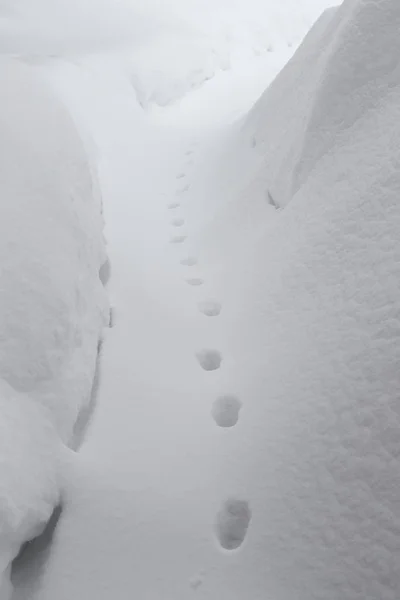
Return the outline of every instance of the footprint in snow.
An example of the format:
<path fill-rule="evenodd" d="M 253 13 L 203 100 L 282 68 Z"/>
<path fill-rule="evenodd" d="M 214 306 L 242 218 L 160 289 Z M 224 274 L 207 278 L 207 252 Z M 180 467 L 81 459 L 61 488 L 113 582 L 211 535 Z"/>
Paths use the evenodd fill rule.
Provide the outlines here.
<path fill-rule="evenodd" d="M 220 544 L 223 549 L 231 551 L 238 549 L 243 543 L 247 534 L 252 515 L 250 507 L 248 502 L 244 500 L 231 498 L 226 501 L 217 515 L 215 526 L 215 533 Z"/>
<path fill-rule="evenodd" d="M 187 238 L 187 236 L 186 235 L 182 235 L 180 236 L 173 236 L 170 241 L 170 243 L 177 244 L 183 243 Z"/>
<path fill-rule="evenodd" d="M 211 414 L 216 424 L 220 427 L 225 428 L 229 428 L 233 427 L 238 423 L 239 415 L 242 405 L 239 399 L 233 395 L 225 395 L 220 397 L 214 402 Z"/>
<path fill-rule="evenodd" d="M 196 357 L 198 361 L 200 366 L 206 371 L 214 371 L 219 369 L 221 365 L 223 359 L 221 353 L 216 350 L 205 349 L 200 351 L 196 353 Z"/>
<path fill-rule="evenodd" d="M 198 307 L 200 311 L 201 312 L 205 315 L 209 317 L 214 317 L 219 315 L 222 309 L 222 307 L 220 303 L 213 301 L 203 301 L 198 304 Z"/>
<path fill-rule="evenodd" d="M 177 218 L 172 221 L 172 225 L 176 227 L 180 227 L 184 225 L 185 221 L 183 218 Z"/>
<path fill-rule="evenodd" d="M 179 208 L 180 207 L 180 203 L 176 202 L 172 203 L 171 202 L 168 206 L 168 209 L 172 210 L 173 209 Z"/>
<path fill-rule="evenodd" d="M 204 280 L 200 278 L 191 278 L 186 280 L 188 284 L 195 287 L 197 286 L 201 286 L 204 282 Z"/>
<path fill-rule="evenodd" d="M 180 261 L 180 264 L 184 266 L 195 266 L 197 263 L 198 262 L 196 258 L 190 256 Z"/>
<path fill-rule="evenodd" d="M 178 194 L 180 195 L 183 194 L 189 190 L 190 186 L 191 185 L 187 184 L 186 185 L 178 190 L 177 193 Z"/>
<path fill-rule="evenodd" d="M 177 175 L 176 179 L 182 179 L 186 177 L 186 174 L 185 173 L 181 173 Z"/>

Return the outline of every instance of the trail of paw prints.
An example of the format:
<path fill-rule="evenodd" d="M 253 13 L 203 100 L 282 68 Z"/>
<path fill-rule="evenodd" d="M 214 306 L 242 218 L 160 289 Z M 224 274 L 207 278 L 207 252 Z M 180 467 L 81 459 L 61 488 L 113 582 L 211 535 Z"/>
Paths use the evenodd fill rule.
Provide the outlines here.
<path fill-rule="evenodd" d="M 214 526 L 214 533 L 221 549 L 230 552 L 239 550 L 247 535 L 252 516 L 252 512 L 247 500 L 240 498 L 230 498 L 226 500 L 217 514 Z M 210 415 L 215 425 L 222 430 L 233 430 L 239 422 L 242 405 L 241 400 L 233 393 L 219 395 L 214 401 L 211 408 Z M 212 348 L 205 348 L 195 353 L 195 359 L 203 372 L 217 374 L 223 365 L 224 357 L 218 349 Z M 222 304 L 213 298 L 198 302 L 197 306 L 198 310 L 204 317 L 214 319 L 220 316 L 222 309 Z M 183 182 L 177 190 L 176 194 L 180 197 L 189 191 L 190 185 L 187 181 L 187 172 L 185 168 L 175 176 L 178 183 Z M 180 265 L 186 269 L 192 269 L 198 265 L 197 256 L 187 255 L 180 260 Z M 196 275 L 186 277 L 186 283 L 195 288 L 204 285 L 204 279 Z M 185 219 L 176 214 L 170 223 L 173 228 L 179 228 L 185 226 Z M 191 166 L 194 162 L 193 158 L 194 152 L 193 147 L 186 149 L 185 156 L 187 160 L 185 167 Z M 171 243 L 180 244 L 187 240 L 187 235 L 172 235 Z M 191 584 L 194 590 L 201 586 L 200 580 L 195 579 Z M 171 210 L 180 208 L 180 202 L 175 202 L 168 205 Z"/>

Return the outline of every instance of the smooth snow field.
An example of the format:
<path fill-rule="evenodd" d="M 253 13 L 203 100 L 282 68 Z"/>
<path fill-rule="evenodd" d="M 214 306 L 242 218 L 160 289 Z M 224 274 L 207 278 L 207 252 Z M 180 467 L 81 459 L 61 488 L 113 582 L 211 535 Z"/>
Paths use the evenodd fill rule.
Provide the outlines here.
<path fill-rule="evenodd" d="M 346 0 L 337 8 L 329 0 L 216 0 L 124 1 L 0 0 L 0 569 L 0 600 L 400 600 L 400 245 L 400 71 L 399 0 Z"/>

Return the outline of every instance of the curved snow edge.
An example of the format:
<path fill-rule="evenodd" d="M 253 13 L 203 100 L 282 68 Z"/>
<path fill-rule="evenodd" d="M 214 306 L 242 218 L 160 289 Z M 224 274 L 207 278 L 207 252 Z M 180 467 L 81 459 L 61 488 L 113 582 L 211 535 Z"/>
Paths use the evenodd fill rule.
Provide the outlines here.
<path fill-rule="evenodd" d="M 100 278 L 100 270 L 106 259 L 100 194 L 90 165 L 73 122 L 59 100 L 52 95 L 36 70 L 12 59 L 0 59 L 0 161 L 2 172 L 0 184 L 1 205 L 0 266 L 0 588 L 3 600 L 11 593 L 7 581 L 10 564 L 22 544 L 39 533 L 49 518 L 59 498 L 60 462 L 67 446 L 73 442 L 74 426 L 80 414 L 89 405 L 96 367 L 98 347 L 109 313 L 107 296 Z"/>

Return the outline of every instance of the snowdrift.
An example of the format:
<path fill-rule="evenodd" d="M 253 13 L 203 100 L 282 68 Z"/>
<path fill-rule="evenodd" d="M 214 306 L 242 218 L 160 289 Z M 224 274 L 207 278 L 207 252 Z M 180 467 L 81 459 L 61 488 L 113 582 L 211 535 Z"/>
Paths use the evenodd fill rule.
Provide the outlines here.
<path fill-rule="evenodd" d="M 248 2 L 219 0 L 215 2 L 171 0 L 167 3 L 156 0 L 120 0 L 117 4 L 111 0 L 56 0 L 37 0 L 33 3 L 26 0 L 0 0 L 0 53 L 21 56 L 30 61 L 40 61 L 44 58 L 76 60 L 90 54 L 115 54 L 126 66 L 127 72 L 141 104 L 146 108 L 156 105 L 163 106 L 175 102 L 220 72 L 259 56 L 275 51 L 296 47 L 322 9 L 331 4 L 331 0 L 308 0 L 304 4 L 288 0 L 278 6 L 274 0 L 252 0 Z"/>
<path fill-rule="evenodd" d="M 400 591 L 399 561 L 400 557 L 400 414 L 399 405 L 400 315 L 399 276 L 400 187 L 399 162 L 400 71 L 398 66 L 400 10 L 397 0 L 348 0 L 339 8 L 323 15 L 299 50 L 250 113 L 229 144 L 235 148 L 219 164 L 224 171 L 225 206 L 214 210 L 214 221 L 198 236 L 203 258 L 214 268 L 214 283 L 232 322 L 224 351 L 232 358 L 224 377 L 244 401 L 241 420 L 242 456 L 230 467 L 233 484 L 252 506 L 253 520 L 240 561 L 224 574 L 234 598 L 266 596 L 276 599 L 373 600 L 398 598 Z M 246 175 L 236 176 L 235 185 L 241 185 L 241 194 L 234 188 L 227 165 L 246 164 Z M 273 212 L 271 196 L 282 210 Z M 246 221 L 236 218 L 246 213 Z"/>
<path fill-rule="evenodd" d="M 94 176 L 73 123 L 59 101 L 49 92 L 37 73 L 19 62 L 3 58 L 0 62 L 0 162 L 1 166 L 0 311 L 0 579 L 22 543 L 35 535 L 48 519 L 59 496 L 59 461 L 64 445 L 74 445 L 74 429 L 81 411 L 89 406 L 96 365 L 98 343 L 108 317 L 108 303 L 99 273 L 106 260 L 101 201 Z M 2 599 L 7 597 L 1 586 Z"/>

